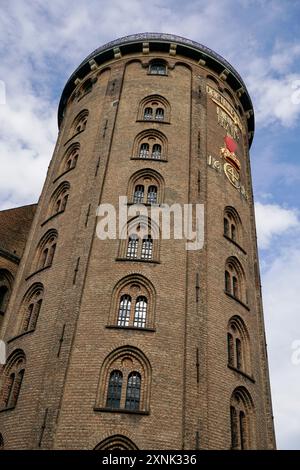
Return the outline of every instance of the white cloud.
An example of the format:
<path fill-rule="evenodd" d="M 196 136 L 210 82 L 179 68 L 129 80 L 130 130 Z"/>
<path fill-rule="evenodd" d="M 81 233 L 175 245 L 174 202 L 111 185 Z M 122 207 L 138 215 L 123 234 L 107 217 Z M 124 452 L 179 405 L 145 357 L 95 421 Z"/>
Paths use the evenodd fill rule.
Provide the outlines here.
<path fill-rule="evenodd" d="M 287 232 L 296 228 L 300 229 L 300 222 L 298 216 L 298 212 L 294 209 L 287 209 L 275 204 L 265 204 L 258 202 L 255 205 L 256 222 L 258 239 L 258 244 L 261 249 L 266 249 L 270 247 L 272 241 Z"/>
<path fill-rule="evenodd" d="M 285 249 L 278 253 L 276 258 L 262 276 L 263 293 L 270 373 L 272 388 L 272 394 L 275 422 L 275 428 L 278 444 L 281 449 L 299 449 L 300 435 L 300 411 L 299 404 L 300 382 L 300 364 L 293 364 L 292 359 L 293 352 L 292 345 L 295 340 L 300 340 L 299 316 L 300 266 L 300 246 L 291 245 L 287 248 L 285 242 Z"/>

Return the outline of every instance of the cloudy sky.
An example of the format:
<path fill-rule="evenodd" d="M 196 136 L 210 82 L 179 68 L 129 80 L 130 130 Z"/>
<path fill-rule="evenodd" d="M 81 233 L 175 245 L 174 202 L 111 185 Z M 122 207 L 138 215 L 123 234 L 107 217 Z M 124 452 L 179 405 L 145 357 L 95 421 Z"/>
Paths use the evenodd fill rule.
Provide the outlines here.
<path fill-rule="evenodd" d="M 242 75 L 254 102 L 256 121 L 256 131 L 251 153 L 256 206 L 265 314 L 276 430 L 278 447 L 282 449 L 300 449 L 300 320 L 299 303 L 300 281 L 300 167 L 299 163 L 300 107 L 300 0 L 217 0 L 213 1 L 193 0 L 178 1 L 160 0 L 52 0 L 48 2 L 41 0 L 0 0 L 0 197 L 0 210 L 37 201 L 41 189 L 57 135 L 56 114 L 60 94 L 67 79 L 84 57 L 103 43 L 125 35 L 148 31 L 172 33 L 190 38 L 208 46 L 224 56 Z"/>

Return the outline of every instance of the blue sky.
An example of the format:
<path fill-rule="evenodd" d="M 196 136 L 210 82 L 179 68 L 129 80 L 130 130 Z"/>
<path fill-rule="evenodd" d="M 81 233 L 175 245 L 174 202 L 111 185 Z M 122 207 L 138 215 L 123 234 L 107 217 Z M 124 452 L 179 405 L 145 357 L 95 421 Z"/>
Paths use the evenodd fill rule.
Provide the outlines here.
<path fill-rule="evenodd" d="M 54 0 L 47 2 L 40 0 L 1 0 L 0 31 L 0 77 L 6 88 L 6 104 L 0 104 L 0 210 L 37 201 L 52 153 L 57 134 L 56 116 L 59 97 L 66 80 L 85 56 L 102 44 L 116 38 L 133 33 L 151 31 L 171 33 L 184 36 L 206 45 L 222 55 L 237 69 L 244 79 L 254 103 L 257 129 L 251 151 L 253 181 L 255 193 L 265 315 L 276 431 L 278 447 L 282 449 L 300 449 L 300 357 L 293 348 L 300 344 L 300 322 L 299 301 L 300 279 L 300 188 L 299 142 L 300 126 L 300 65 L 300 0 L 273 1 L 265 0 L 172 1 L 154 0 L 102 0 L 78 1 Z"/>

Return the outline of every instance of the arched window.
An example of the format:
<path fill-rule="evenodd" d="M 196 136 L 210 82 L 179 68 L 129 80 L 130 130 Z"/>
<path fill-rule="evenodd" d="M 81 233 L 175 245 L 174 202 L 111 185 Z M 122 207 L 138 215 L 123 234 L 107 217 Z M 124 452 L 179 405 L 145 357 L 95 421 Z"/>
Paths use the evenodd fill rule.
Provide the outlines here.
<path fill-rule="evenodd" d="M 234 450 L 247 450 L 255 448 L 254 416 L 254 408 L 252 399 L 248 391 L 243 387 L 237 387 L 234 391 L 231 397 L 230 406 L 231 443 L 231 448 Z"/>
<path fill-rule="evenodd" d="M 134 191 L 133 202 L 134 204 L 138 204 L 143 203 L 144 197 L 144 185 L 138 184 L 137 186 L 136 184 Z"/>
<path fill-rule="evenodd" d="M 84 131 L 86 127 L 89 113 L 88 110 L 84 109 L 86 110 L 81 111 L 78 115 L 74 120 L 71 129 L 72 135 Z"/>
<path fill-rule="evenodd" d="M 164 109 L 160 107 L 156 109 L 155 115 L 155 119 L 159 121 L 163 121 L 164 119 Z"/>
<path fill-rule="evenodd" d="M 65 182 L 61 183 L 57 189 L 54 192 L 51 197 L 49 210 L 48 213 L 48 217 L 55 216 L 53 215 L 59 214 L 65 211 L 66 208 L 70 190 L 70 185 L 69 183 L 65 181 Z"/>
<path fill-rule="evenodd" d="M 146 107 L 144 110 L 144 115 L 143 113 L 144 120 L 152 120 L 153 118 L 153 111 L 152 107 Z"/>
<path fill-rule="evenodd" d="M 114 290 L 112 297 L 112 301 L 110 315 L 109 324 L 120 327 L 141 328 L 153 328 L 154 324 L 155 300 L 155 292 L 153 286 L 147 279 L 140 275 L 130 275 L 118 283 Z"/>
<path fill-rule="evenodd" d="M 111 372 L 109 380 L 107 399 L 106 406 L 109 408 L 117 409 L 120 408 L 121 395 L 122 389 L 122 384 L 123 376 L 121 371 L 115 370 Z"/>
<path fill-rule="evenodd" d="M 58 236 L 57 231 L 52 229 L 47 232 L 41 240 L 38 246 L 37 254 L 36 259 L 37 257 L 36 271 L 45 268 L 49 267 L 52 265 L 55 253 L 57 241 Z"/>
<path fill-rule="evenodd" d="M 227 259 L 225 267 L 225 292 L 236 299 L 241 301 L 246 304 L 247 302 L 246 293 L 245 278 L 244 271 L 240 263 L 236 257 L 231 257 Z"/>
<path fill-rule="evenodd" d="M 167 73 L 167 67 L 165 63 L 160 61 L 152 61 L 149 67 L 149 73 L 153 75 L 166 75 Z"/>
<path fill-rule="evenodd" d="M 12 408 L 16 406 L 20 392 L 25 371 L 25 355 L 23 351 L 17 350 L 9 357 L 7 362 L 3 369 L 2 373 L 1 382 L 2 384 L 0 404 L 1 409 Z"/>
<path fill-rule="evenodd" d="M 132 302 L 131 296 L 127 294 L 121 295 L 118 316 L 118 326 L 124 327 L 128 327 L 133 322 L 131 317 L 133 313 L 132 311 L 134 307 L 134 316 L 133 325 L 134 327 L 143 328 L 146 326 L 147 314 L 147 298 L 144 296 L 134 297 Z"/>
<path fill-rule="evenodd" d="M 162 148 L 160 144 L 154 144 L 152 148 L 152 158 L 155 159 L 161 159 L 161 154 Z"/>
<path fill-rule="evenodd" d="M 88 93 L 92 91 L 94 83 L 97 79 L 94 78 L 94 79 L 89 78 L 83 83 L 79 91 L 77 92 L 78 100 L 82 98 Z"/>
<path fill-rule="evenodd" d="M 233 207 L 227 206 L 224 211 L 224 236 L 227 238 L 240 245 L 242 245 L 242 227 L 241 220 L 237 212 Z"/>
<path fill-rule="evenodd" d="M 130 439 L 125 436 L 121 435 L 114 435 L 105 439 L 101 442 L 95 447 L 95 450 L 104 450 L 108 451 L 121 450 L 139 450 L 136 446 Z"/>
<path fill-rule="evenodd" d="M 120 410 L 132 412 L 149 412 L 151 380 L 151 367 L 149 361 L 141 351 L 135 347 L 131 346 L 122 346 L 108 355 L 104 361 L 101 370 L 96 403 L 96 409 L 108 409 L 117 411 Z"/>
<path fill-rule="evenodd" d="M 143 237 L 142 243 L 141 258 L 147 260 L 151 260 L 153 255 L 153 240 L 151 236 L 152 235 L 148 235 Z"/>
<path fill-rule="evenodd" d="M 0 269 L 0 315 L 5 313 L 8 303 L 13 284 L 13 280 L 14 280 L 12 275 L 8 270 L 4 269 Z"/>
<path fill-rule="evenodd" d="M 151 169 L 143 169 L 134 174 L 131 178 L 129 182 L 128 194 L 128 198 L 129 202 L 136 204 L 159 204 L 163 203 L 164 189 L 164 181 L 159 173 Z"/>
<path fill-rule="evenodd" d="M 238 316 L 233 316 L 230 320 L 228 326 L 227 340 L 228 344 L 228 365 L 249 375 L 251 375 L 251 361 L 250 340 L 249 336 L 248 331 L 243 320 Z"/>
<path fill-rule="evenodd" d="M 132 159 L 143 159 L 160 160 L 166 161 L 167 157 L 167 140 L 165 136 L 162 132 L 152 129 L 141 132 L 136 138 L 133 147 L 133 152 Z"/>
<path fill-rule="evenodd" d="M 141 383 L 141 376 L 138 372 L 134 371 L 129 374 L 127 384 L 126 396 L 125 409 L 132 410 L 139 410 L 140 401 Z"/>
<path fill-rule="evenodd" d="M 144 143 L 141 144 L 139 153 L 139 157 L 142 158 L 149 158 L 149 144 L 144 142 Z"/>
<path fill-rule="evenodd" d="M 148 187 L 147 202 L 149 204 L 156 204 L 157 202 L 157 186 L 153 185 L 152 185 Z"/>
<path fill-rule="evenodd" d="M 4 312 L 4 306 L 6 303 L 6 298 L 8 295 L 8 287 L 4 285 L 5 286 L 1 285 L 3 286 L 0 286 L 0 311 L 3 312 Z"/>
<path fill-rule="evenodd" d="M 138 251 L 139 239 L 138 235 L 134 234 L 133 233 L 130 237 L 129 235 L 127 250 L 127 255 L 126 257 L 131 259 L 136 258 L 137 258 Z"/>
<path fill-rule="evenodd" d="M 79 157 L 80 145 L 79 143 L 74 143 L 67 149 L 65 153 L 61 162 L 59 170 L 59 174 L 62 174 L 66 172 L 75 168 Z"/>
<path fill-rule="evenodd" d="M 129 223 L 123 228 L 118 258 L 130 260 L 157 261 L 159 260 L 159 245 L 160 233 L 158 228 L 154 222 L 149 219 L 142 216 L 139 216 L 127 222 Z M 127 240 L 125 238 L 129 233 Z"/>
<path fill-rule="evenodd" d="M 139 328 L 143 328 L 146 326 L 147 312 L 147 304 L 148 302 L 146 297 L 144 296 L 139 296 L 136 300 L 134 316 L 134 326 Z"/>
<path fill-rule="evenodd" d="M 118 326 L 120 326 L 124 327 L 129 325 L 131 310 L 131 306 L 132 300 L 130 295 L 125 294 L 121 296 L 120 301 L 118 317 Z"/>
<path fill-rule="evenodd" d="M 140 102 L 139 107 L 137 120 L 155 121 L 164 122 L 170 122 L 170 105 L 168 101 L 163 97 L 159 95 L 151 95 L 146 97 Z"/>
<path fill-rule="evenodd" d="M 34 331 L 38 320 L 43 301 L 44 289 L 42 283 L 34 283 L 30 288 L 25 295 L 22 302 L 20 310 L 20 318 L 21 320 L 19 333 L 21 334 L 30 331 Z"/>

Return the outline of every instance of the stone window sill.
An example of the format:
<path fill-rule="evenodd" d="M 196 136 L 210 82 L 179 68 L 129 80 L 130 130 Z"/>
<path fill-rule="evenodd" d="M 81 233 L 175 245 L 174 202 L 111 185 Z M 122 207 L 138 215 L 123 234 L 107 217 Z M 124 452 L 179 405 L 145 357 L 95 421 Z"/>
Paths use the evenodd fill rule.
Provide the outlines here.
<path fill-rule="evenodd" d="M 246 255 L 247 253 L 239 244 L 232 239 L 226 235 L 224 233 L 224 238 L 225 238 L 232 243 L 238 248 Z"/>
<path fill-rule="evenodd" d="M 42 227 L 50 221 L 54 219 L 56 217 L 64 212 L 64 210 L 62 210 L 54 214 L 45 220 L 41 225 L 41 227 Z"/>
<path fill-rule="evenodd" d="M 48 266 L 46 266 L 32 273 L 27 277 L 25 278 L 26 282 L 28 280 L 37 274 L 38 274 L 50 268 L 52 266 L 50 265 Z"/>
<path fill-rule="evenodd" d="M 102 412 L 117 413 L 127 414 L 138 415 L 148 415 L 150 414 L 149 411 L 134 410 L 120 409 L 114 408 L 98 407 L 94 407 L 94 411 Z"/>
<path fill-rule="evenodd" d="M 156 330 L 155 328 L 145 327 L 125 326 L 111 325 L 107 325 L 106 328 L 111 329 L 126 330 L 141 331 L 152 332 L 156 332 Z"/>
<path fill-rule="evenodd" d="M 224 289 L 225 294 L 229 297 L 237 302 L 241 305 L 247 310 L 250 311 L 250 308 L 242 301 L 230 293 L 225 290 Z"/>
<path fill-rule="evenodd" d="M 254 378 L 243 371 L 229 364 L 227 364 L 228 368 L 240 374 L 252 382 L 255 383 L 255 379 Z"/>

